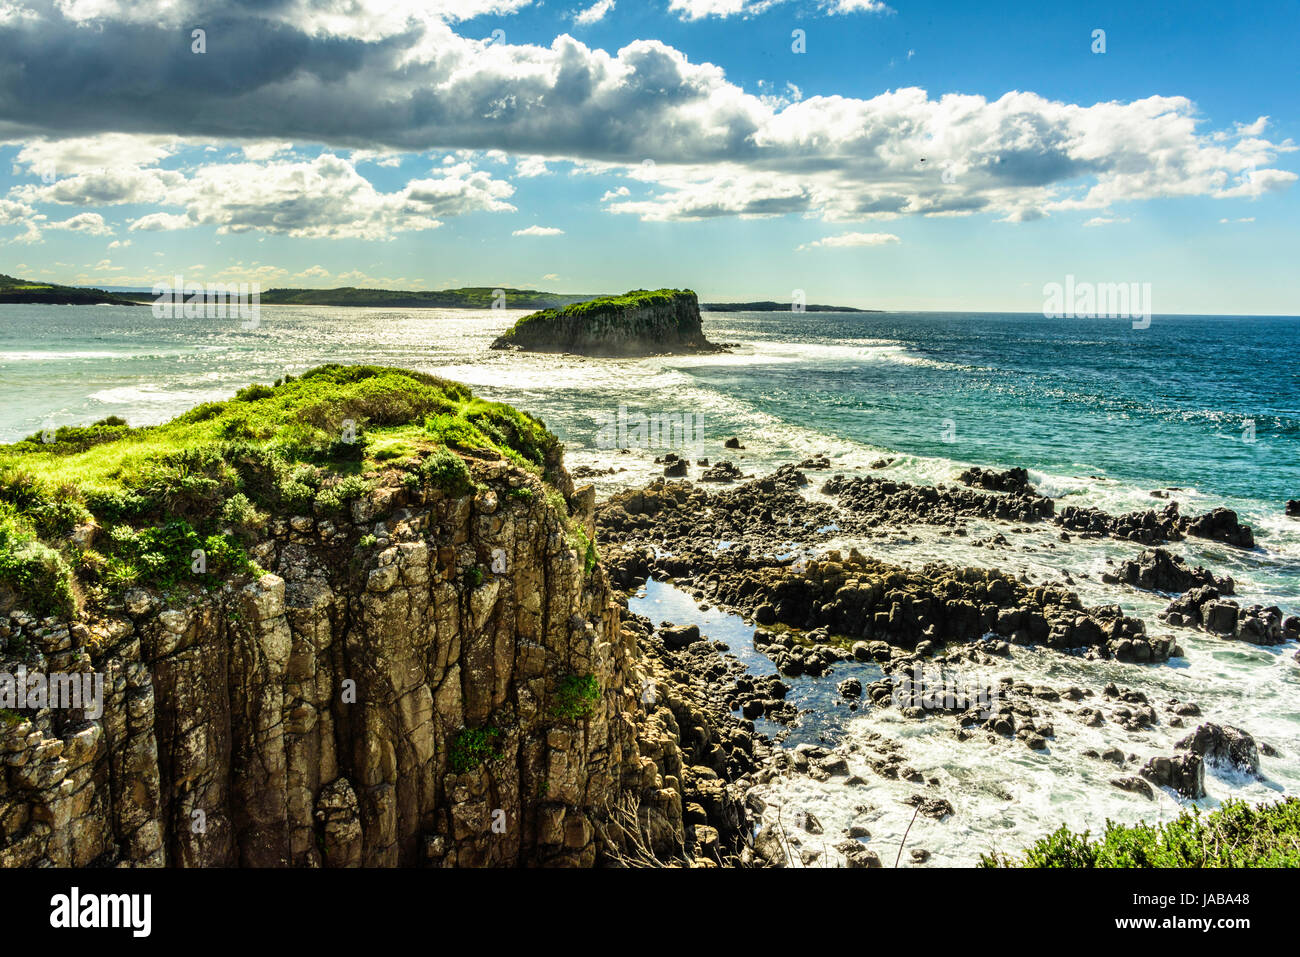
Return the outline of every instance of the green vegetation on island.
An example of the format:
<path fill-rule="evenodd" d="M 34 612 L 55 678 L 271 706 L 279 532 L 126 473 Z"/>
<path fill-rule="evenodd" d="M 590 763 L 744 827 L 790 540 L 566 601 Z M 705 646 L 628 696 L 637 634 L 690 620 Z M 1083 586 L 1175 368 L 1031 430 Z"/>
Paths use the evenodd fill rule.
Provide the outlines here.
<path fill-rule="evenodd" d="M 550 483 L 556 481 L 563 447 L 540 421 L 507 405 L 478 399 L 465 386 L 422 373 L 385 367 L 325 365 L 273 384 L 248 386 L 227 401 L 202 404 L 163 425 L 132 428 L 119 418 L 38 433 L 0 449 L 0 611 L 17 607 L 43 615 L 71 615 L 81 601 L 103 602 L 139 584 L 165 588 L 191 581 L 213 587 L 222 575 L 255 570 L 247 554 L 269 514 L 336 514 L 375 485 L 381 472 L 400 472 L 399 482 L 414 489 L 435 488 L 458 498 L 476 488 L 462 452 L 499 455 Z M 194 568 L 194 552 L 203 551 L 205 568 Z"/>
<path fill-rule="evenodd" d="M 559 308 L 542 310 L 523 317 L 493 342 L 492 348 L 568 352 L 593 355 L 639 355 L 669 352 L 703 352 L 719 350 L 703 336 L 697 295 L 691 289 L 634 290 L 617 296 L 604 296 Z"/>
<path fill-rule="evenodd" d="M 1300 867 L 1300 798 L 1289 797 L 1279 802 L 1255 807 L 1243 801 L 1228 800 L 1219 808 L 1203 816 L 1199 809 L 1182 812 L 1175 820 L 1162 824 L 1125 825 L 1108 822 L 1104 836 L 1093 840 L 1087 831 L 1077 834 L 1064 827 L 1037 842 L 1019 858 L 996 854 L 982 857 L 983 867 L 1146 868 L 1195 868 Z"/>

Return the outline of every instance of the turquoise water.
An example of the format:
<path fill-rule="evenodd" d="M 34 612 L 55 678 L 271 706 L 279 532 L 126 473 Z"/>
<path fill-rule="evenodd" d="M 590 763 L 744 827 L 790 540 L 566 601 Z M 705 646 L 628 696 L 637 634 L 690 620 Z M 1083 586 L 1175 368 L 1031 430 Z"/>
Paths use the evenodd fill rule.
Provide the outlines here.
<path fill-rule="evenodd" d="M 1172 547 L 1191 561 L 1236 578 L 1240 598 L 1300 613 L 1300 521 L 1284 517 L 1282 504 L 1300 493 L 1300 319 L 1156 317 L 1141 331 L 1128 322 L 979 314 L 705 314 L 705 332 L 716 341 L 739 343 L 732 355 L 616 360 L 491 352 L 487 346 L 519 312 L 265 307 L 255 330 L 236 321 L 156 319 L 147 308 L 6 306 L 0 310 L 0 442 L 48 427 L 119 415 L 138 425 L 162 422 L 199 403 L 324 362 L 374 362 L 436 372 L 535 413 L 565 440 L 569 464 L 616 470 L 593 479 L 602 495 L 663 473 L 653 460 L 675 446 L 628 440 L 626 452 L 601 447 L 597 434 L 603 415 L 703 416 L 702 441 L 690 457 L 729 458 L 750 474 L 814 454 L 828 454 L 836 472 L 864 471 L 881 458 L 893 460 L 880 474 L 912 482 L 951 483 L 964 465 L 1025 466 L 1040 489 L 1067 502 L 1121 512 L 1160 504 L 1150 490 L 1170 488 L 1188 513 L 1228 504 L 1255 526 L 1260 549 L 1247 553 L 1195 539 Z M 972 544 L 990 532 L 971 522 L 971 537 L 959 540 L 920 527 L 882 539 L 835 541 L 898 564 L 991 565 L 1040 582 L 1070 572 L 1085 603 L 1118 602 L 1157 633 L 1174 632 L 1187 657 L 1156 667 L 1079 660 L 1029 649 L 1016 656 L 1014 672 L 1032 682 L 1123 685 L 1200 704 L 1206 719 L 1242 727 L 1282 752 L 1263 761 L 1265 781 L 1211 773 L 1207 808 L 1232 795 L 1256 799 L 1300 791 L 1300 670 L 1293 647 L 1259 648 L 1160 625 L 1154 616 L 1167 599 L 1100 582 L 1108 563 L 1133 555 L 1138 547 L 1106 539 L 1059 542 L 1048 526 L 1013 536 L 1013 546 L 993 551 Z M 941 722 L 904 722 L 889 710 L 851 716 L 834 704 L 833 684 L 796 689 L 812 712 L 791 740 L 815 740 L 829 730 L 866 746 L 872 733 L 904 741 L 916 767 L 939 778 L 959 813 L 950 822 L 915 825 L 936 862 L 965 864 L 993 846 L 1012 850 L 1063 823 L 1096 829 L 1112 819 L 1170 817 L 1181 801 L 1161 791 L 1155 803 L 1109 786 L 1108 771 L 1081 753 L 1117 742 L 1113 730 L 1072 727 L 1045 754 L 954 740 Z M 812 810 L 833 830 L 854 821 L 857 789 L 800 778 L 770 788 L 770 797 Z M 912 819 L 904 783 L 875 782 L 871 831 L 896 845 Z M 768 667 L 744 645 L 750 629 L 734 617 L 717 611 L 695 614 L 705 633 L 729 641 L 752 667 Z M 655 585 L 635 605 L 650 616 L 692 620 L 690 597 Z M 1169 752 L 1182 732 L 1162 725 L 1119 743 L 1144 755 Z M 734 434 L 747 449 L 725 450 L 722 441 Z"/>

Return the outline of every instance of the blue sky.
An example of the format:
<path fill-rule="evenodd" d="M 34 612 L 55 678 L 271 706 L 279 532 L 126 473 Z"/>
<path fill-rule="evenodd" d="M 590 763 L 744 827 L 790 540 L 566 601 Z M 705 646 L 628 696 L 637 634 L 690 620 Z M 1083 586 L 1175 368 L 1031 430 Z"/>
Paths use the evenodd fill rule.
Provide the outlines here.
<path fill-rule="evenodd" d="M 660 0 L 560 3 L 555 0 L 272 0 L 254 11 L 174 0 L 0 1 L 0 96 L 0 272 L 70 282 L 147 286 L 171 276 L 286 286 L 380 285 L 419 288 L 498 284 L 590 293 L 689 285 L 707 299 L 788 299 L 797 288 L 811 301 L 894 309 L 1041 310 L 1045 282 L 1150 282 L 1155 312 L 1300 314 L 1297 217 L 1297 5 L 1020 3 L 984 4 L 863 0 Z M 194 52 L 193 29 L 203 29 L 204 53 Z M 1105 30 L 1105 52 L 1093 52 L 1097 30 Z"/>

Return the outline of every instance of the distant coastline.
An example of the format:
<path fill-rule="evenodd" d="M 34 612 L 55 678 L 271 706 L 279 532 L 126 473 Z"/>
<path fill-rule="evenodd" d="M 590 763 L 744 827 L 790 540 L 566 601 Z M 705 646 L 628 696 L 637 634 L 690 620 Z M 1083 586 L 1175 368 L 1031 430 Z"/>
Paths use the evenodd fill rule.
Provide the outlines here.
<path fill-rule="evenodd" d="M 0 304 L 98 305 L 102 304 L 135 306 L 141 303 L 124 295 L 88 287 L 65 286 L 51 283 L 42 283 L 19 279 L 0 273 Z"/>
<path fill-rule="evenodd" d="M 604 293 L 565 294 L 529 289 L 484 286 L 436 290 L 398 290 L 346 287 L 327 289 L 273 288 L 260 293 L 260 305 L 302 305 L 379 308 L 456 308 L 475 309 L 500 308 L 537 310 L 558 309 L 603 297 Z M 0 273 L 0 303 L 95 304 L 138 305 L 152 303 L 157 296 L 151 291 L 141 289 L 109 291 L 100 288 L 69 286 L 18 279 Z M 749 302 L 712 302 L 699 304 L 702 312 L 793 312 L 791 303 L 766 300 Z M 800 312 L 871 313 L 879 310 L 821 304 L 807 304 Z"/>
<path fill-rule="evenodd" d="M 701 303 L 700 307 L 703 312 L 794 312 L 791 302 L 758 301 L 739 303 Z M 810 312 L 853 313 L 870 313 L 884 311 L 881 310 L 819 304 L 808 304 L 799 311 Z"/>

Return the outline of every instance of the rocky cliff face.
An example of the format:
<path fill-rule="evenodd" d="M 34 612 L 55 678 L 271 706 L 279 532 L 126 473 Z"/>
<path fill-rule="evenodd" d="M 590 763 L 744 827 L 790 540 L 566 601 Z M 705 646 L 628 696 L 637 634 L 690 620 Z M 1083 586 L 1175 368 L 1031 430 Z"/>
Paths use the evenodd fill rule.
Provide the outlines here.
<path fill-rule="evenodd" d="M 625 356 L 688 352 L 713 352 L 721 349 L 706 339 L 703 333 L 697 295 L 689 290 L 661 290 L 655 293 L 635 293 L 577 304 L 561 310 L 541 312 L 525 317 L 492 344 L 494 349 L 516 348 L 528 351 L 559 352 L 601 356 Z"/>
<path fill-rule="evenodd" d="M 36 620 L 17 611 L 0 625 L 0 671 L 95 672 L 105 675 L 104 710 L 32 709 L 0 715 L 0 866 L 118 864 L 188 866 L 589 865 L 653 857 L 705 864 L 721 844 L 744 848 L 747 826 L 739 793 L 710 769 L 718 750 L 707 728 L 662 668 L 642 656 L 602 571 L 571 546 L 564 521 L 536 478 L 503 460 L 472 462 L 477 492 L 453 498 L 435 489 L 381 483 L 342 514 L 274 515 L 252 555 L 266 573 L 164 594 L 142 587 L 86 620 Z M 567 499 L 592 533 L 592 498 L 581 490 Z M 683 823 L 683 801 L 711 809 L 709 822 Z M 679 726 L 693 729 L 684 748 Z"/>

